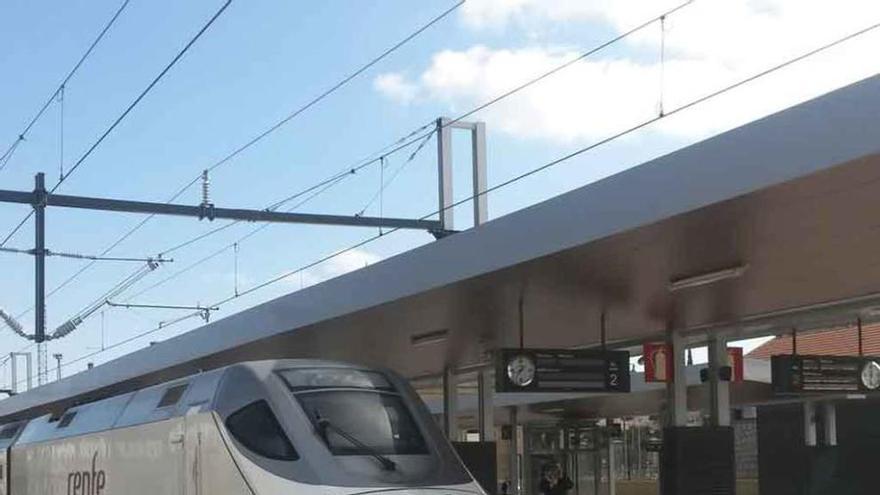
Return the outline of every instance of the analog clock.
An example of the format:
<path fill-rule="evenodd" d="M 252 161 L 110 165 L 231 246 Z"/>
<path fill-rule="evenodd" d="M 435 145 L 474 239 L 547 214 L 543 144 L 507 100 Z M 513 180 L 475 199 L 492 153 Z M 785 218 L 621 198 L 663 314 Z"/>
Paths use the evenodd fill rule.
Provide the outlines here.
<path fill-rule="evenodd" d="M 520 387 L 527 387 L 535 380 L 536 368 L 534 360 L 530 357 L 526 355 L 521 354 L 511 357 L 508 362 L 506 369 L 508 377 L 513 384 Z"/>
<path fill-rule="evenodd" d="M 873 360 L 867 360 L 863 366 L 861 372 L 861 379 L 863 386 L 869 390 L 877 390 L 880 386 L 880 364 Z"/>

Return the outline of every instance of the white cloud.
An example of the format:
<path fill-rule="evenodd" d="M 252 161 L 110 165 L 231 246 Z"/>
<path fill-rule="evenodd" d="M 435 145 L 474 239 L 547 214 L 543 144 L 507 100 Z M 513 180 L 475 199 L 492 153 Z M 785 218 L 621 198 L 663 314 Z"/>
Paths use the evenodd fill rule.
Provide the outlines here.
<path fill-rule="evenodd" d="M 294 276 L 289 279 L 291 284 L 299 285 L 301 281 L 303 287 L 311 286 L 381 261 L 381 257 L 377 255 L 361 249 L 354 249 L 345 252 L 326 261 L 302 273 L 302 280 Z"/>
<path fill-rule="evenodd" d="M 831 40 L 880 20 L 880 1 L 840 0 L 830 8 L 828 3 L 811 0 L 698 0 L 667 19 L 663 99 L 667 111 Z M 583 60 L 478 115 L 494 128 L 515 136 L 560 142 L 596 140 L 657 114 L 661 84 L 659 57 L 660 31 L 658 23 L 629 38 L 611 55 L 605 52 Z M 661 132 L 690 137 L 701 136 L 738 125 L 865 77 L 880 72 L 880 57 L 875 56 L 880 36 L 873 34 L 771 75 L 747 87 L 668 120 L 655 128 Z M 399 101 L 409 102 L 416 96 L 444 103 L 453 113 L 469 109 L 577 56 L 585 47 L 575 49 L 543 46 L 509 49 L 477 45 L 465 50 L 447 50 L 436 53 L 418 77 L 409 79 L 398 73 L 381 76 L 375 82 L 391 88 L 381 92 Z M 664 0 L 471 0 L 462 7 L 463 22 L 476 29 L 507 27 L 528 23 L 531 31 L 543 23 L 548 34 L 561 22 L 601 22 L 620 32 L 678 3 Z"/>
<path fill-rule="evenodd" d="M 410 102 L 417 96 L 418 86 L 406 80 L 403 74 L 395 73 L 387 73 L 377 76 L 373 83 L 374 88 L 387 97 L 405 104 Z"/>

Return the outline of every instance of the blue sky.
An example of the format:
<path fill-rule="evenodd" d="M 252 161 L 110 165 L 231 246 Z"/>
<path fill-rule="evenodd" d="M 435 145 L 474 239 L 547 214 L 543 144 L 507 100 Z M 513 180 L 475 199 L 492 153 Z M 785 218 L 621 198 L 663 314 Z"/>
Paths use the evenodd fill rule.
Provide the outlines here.
<path fill-rule="evenodd" d="M 447 0 L 334 0 L 322 2 L 234 0 L 230 8 L 142 103 L 59 190 L 66 193 L 162 201 L 200 172 L 455 3 Z M 441 115 L 455 115 L 651 17 L 675 3 L 642 0 L 469 0 L 464 6 L 345 87 L 212 174 L 213 202 L 225 206 L 263 207 L 344 168 Z M 850 1 L 829 15 L 820 2 L 699 0 L 668 20 L 662 83 L 659 62 L 660 25 L 653 26 L 527 91 L 472 117 L 488 122 L 490 186 L 654 115 L 662 92 L 668 109 L 880 18 L 880 9 L 871 2 Z M 585 155 L 489 196 L 491 217 L 513 211 L 877 72 L 877 35 L 872 35 Z M 220 1 L 133 0 L 65 90 L 64 161 L 69 167 L 218 8 Z M 119 6 L 120 0 L 5 1 L 0 6 L 0 147 L 13 140 Z M 242 290 L 374 234 L 375 230 L 303 226 L 273 226 L 240 245 L 238 280 Z M 430 241 L 428 234 L 406 231 L 223 306 L 218 317 Z M 49 210 L 49 249 L 95 255 L 138 221 L 136 216 Z M 59 172 L 60 107 L 53 104 L 0 174 L 1 188 L 29 190 L 39 170 L 54 184 Z M 205 305 L 232 294 L 235 288 L 234 253 L 230 250 L 132 302 Z M 384 196 L 385 215 L 417 217 L 437 209 L 433 141 L 400 174 Z M 48 302 L 48 328 L 53 329 L 112 286 L 135 267 L 102 262 Z M 186 219 L 154 220 L 112 253 L 147 257 L 217 226 Z M 310 202 L 303 210 L 354 215 L 378 189 L 378 169 L 372 166 Z M 3 287 L 0 306 L 17 315 L 32 305 L 33 270 L 30 258 L 5 253 L 0 258 Z M 120 341 L 182 313 L 117 309 L 105 312 L 106 345 Z M 146 287 L 252 230 L 243 224 L 174 254 L 175 261 L 147 277 L 139 287 Z M 71 360 L 101 346 L 101 317 L 93 317 L 71 337 L 49 346 Z M 93 358 L 96 364 L 199 325 L 195 318 Z M 51 258 L 48 264 L 48 288 L 53 288 L 82 265 L 79 261 Z M 466 141 L 456 138 L 457 198 L 467 191 Z M 4 234 L 28 211 L 25 207 L 0 206 L 0 233 Z M 33 233 L 30 223 L 7 245 L 30 249 Z M 18 349 L 26 343 L 3 331 L 0 349 Z M 200 195 L 194 187 L 180 201 L 197 204 Z M 388 171 L 401 165 L 406 155 L 389 157 Z M 466 227 L 468 217 L 463 207 L 458 227 Z M 23 320 L 32 329 L 32 313 Z M 84 368 L 80 362 L 64 374 Z"/>

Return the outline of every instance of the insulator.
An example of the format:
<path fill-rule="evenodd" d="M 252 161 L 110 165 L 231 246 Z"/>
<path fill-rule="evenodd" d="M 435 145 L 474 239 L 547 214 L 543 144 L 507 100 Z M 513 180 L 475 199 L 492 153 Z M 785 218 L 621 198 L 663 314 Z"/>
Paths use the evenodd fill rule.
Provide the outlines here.
<path fill-rule="evenodd" d="M 207 205 L 211 204 L 210 199 L 210 181 L 209 174 L 208 170 L 204 170 L 202 176 L 202 205 Z"/>

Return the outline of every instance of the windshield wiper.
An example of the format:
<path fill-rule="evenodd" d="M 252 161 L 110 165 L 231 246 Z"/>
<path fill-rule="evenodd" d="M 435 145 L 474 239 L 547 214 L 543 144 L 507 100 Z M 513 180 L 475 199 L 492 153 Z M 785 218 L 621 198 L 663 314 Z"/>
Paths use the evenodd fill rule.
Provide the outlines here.
<path fill-rule="evenodd" d="M 395 462 L 365 444 L 347 432 L 335 425 L 325 418 L 317 417 L 316 420 L 322 436 L 329 446 L 326 432 L 328 429 L 332 430 L 337 434 L 352 444 L 366 452 L 379 461 L 383 469 L 389 471 L 395 471 L 397 466 Z"/>

